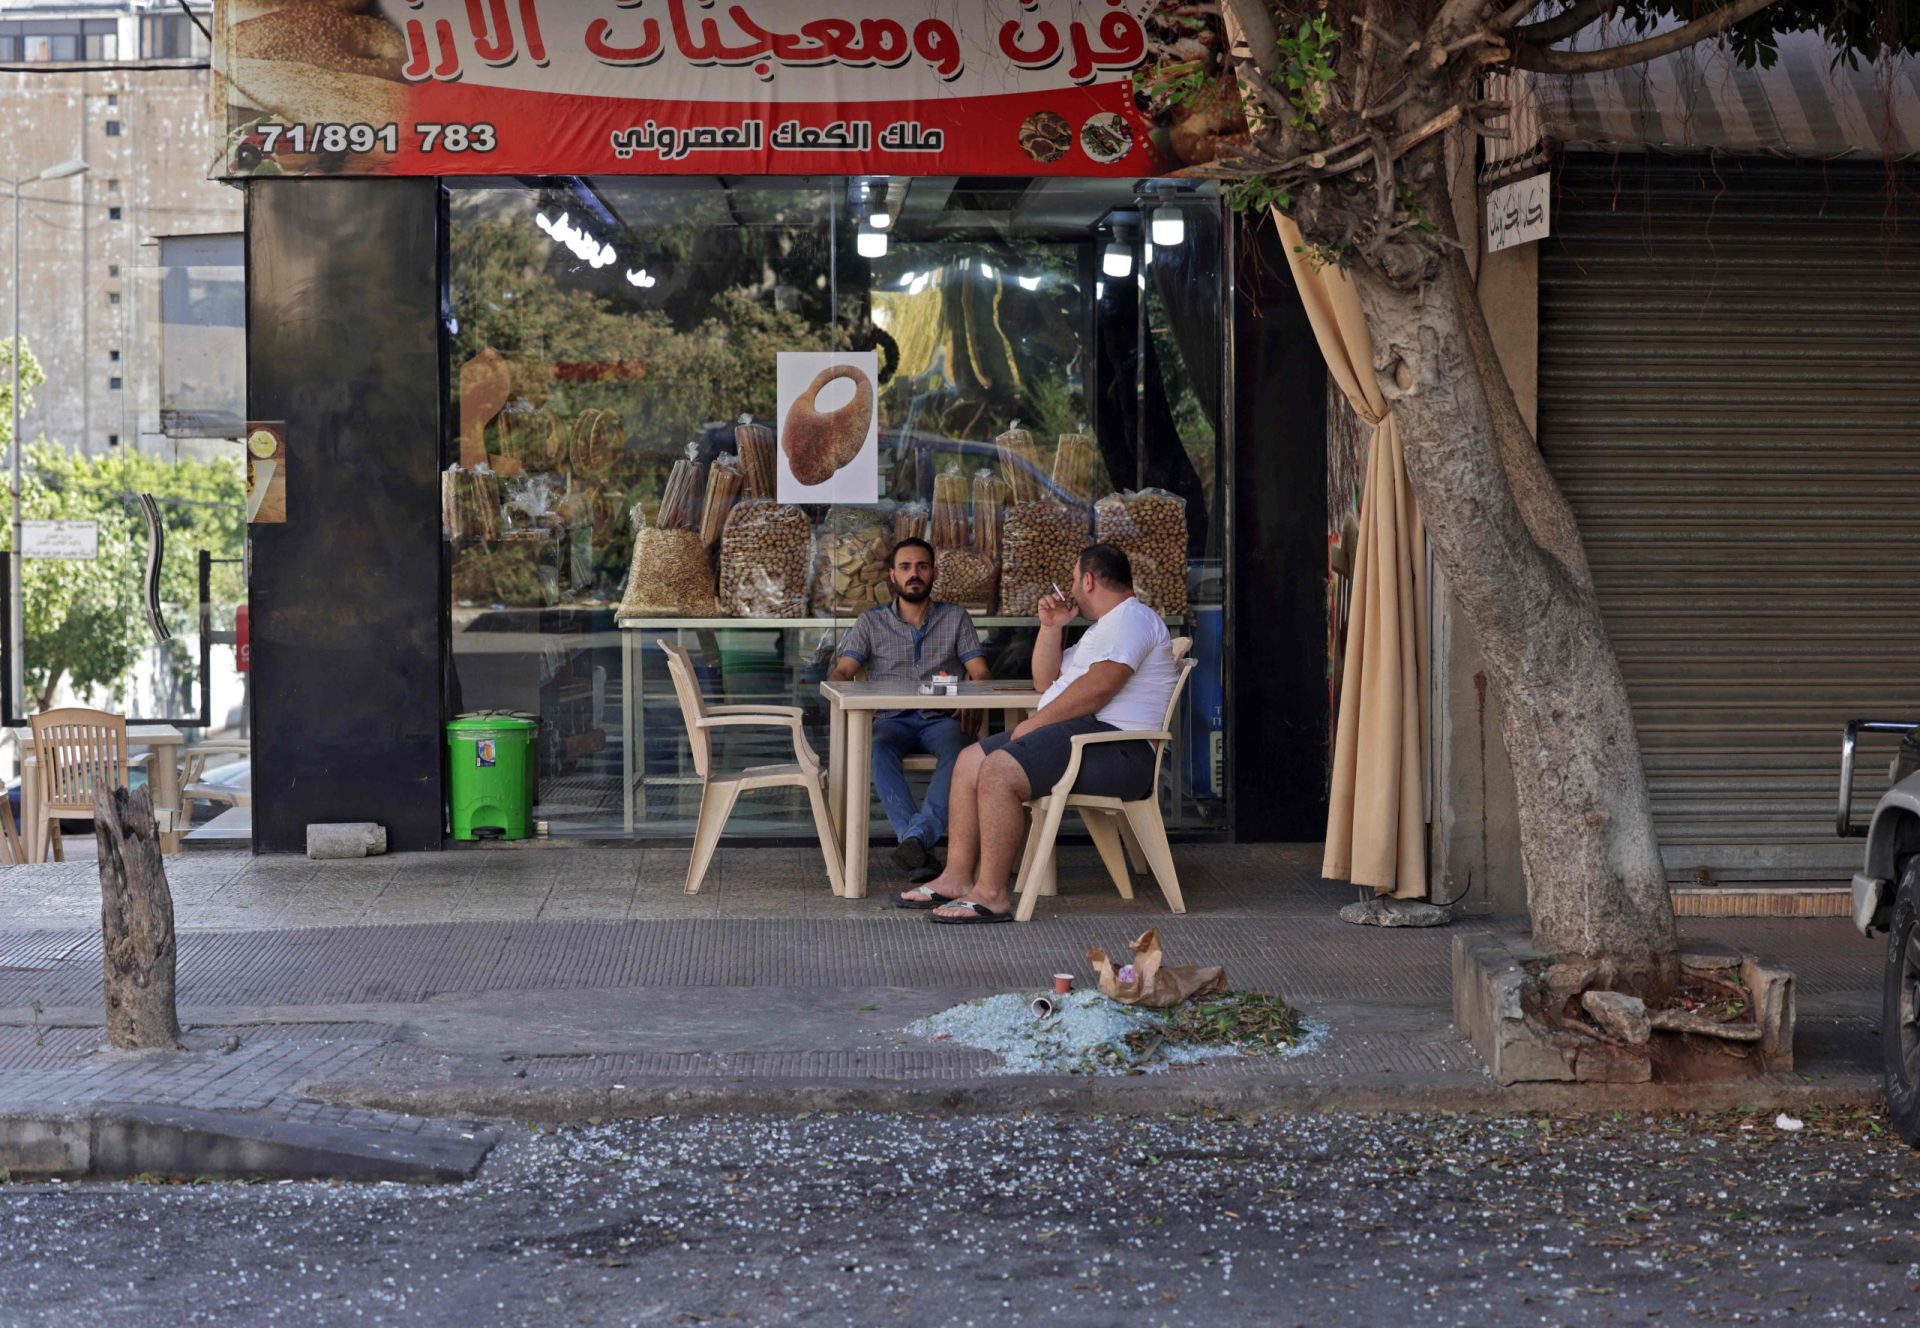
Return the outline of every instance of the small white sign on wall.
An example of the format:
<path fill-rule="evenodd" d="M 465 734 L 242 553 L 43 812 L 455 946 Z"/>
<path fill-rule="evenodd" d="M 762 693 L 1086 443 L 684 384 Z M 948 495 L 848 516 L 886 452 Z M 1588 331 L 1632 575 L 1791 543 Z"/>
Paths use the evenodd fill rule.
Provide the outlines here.
<path fill-rule="evenodd" d="M 92 560 L 98 558 L 99 522 L 92 520 L 27 520 L 22 522 L 22 552 L 25 557 L 36 558 Z"/>
<path fill-rule="evenodd" d="M 1546 238 L 1549 234 L 1550 200 L 1550 175 L 1542 174 L 1496 188 L 1487 195 L 1486 232 L 1487 252 L 1493 252 Z"/>

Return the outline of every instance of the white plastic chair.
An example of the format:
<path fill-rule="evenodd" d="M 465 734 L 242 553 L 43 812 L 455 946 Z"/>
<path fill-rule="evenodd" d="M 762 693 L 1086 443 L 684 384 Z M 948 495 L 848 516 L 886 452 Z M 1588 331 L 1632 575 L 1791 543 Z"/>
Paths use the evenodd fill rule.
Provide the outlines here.
<path fill-rule="evenodd" d="M 740 794 L 766 788 L 797 787 L 807 791 L 833 894 L 844 894 L 844 878 L 839 844 L 825 800 L 825 771 L 802 731 L 803 710 L 796 706 L 756 705 L 704 705 L 692 662 L 684 647 L 661 640 L 686 728 L 696 771 L 703 781 L 702 797 L 685 891 L 694 894 L 700 889 L 727 820 Z M 756 766 L 729 773 L 714 773 L 710 737 L 714 729 L 751 726 L 788 728 L 792 736 L 794 763 Z"/>
<path fill-rule="evenodd" d="M 1129 868 L 1151 870 L 1173 914 L 1186 912 L 1159 804 L 1160 772 L 1182 696 L 1197 661 L 1187 658 L 1192 638 L 1181 637 L 1171 643 L 1180 670 L 1166 708 L 1161 731 L 1080 734 L 1071 738 L 1072 752 L 1063 776 L 1049 792 L 1026 803 L 1033 817 L 1018 878 L 1017 922 L 1030 921 L 1044 882 L 1051 876 L 1057 835 L 1067 809 L 1078 811 L 1122 899 L 1134 898 Z M 1073 793 L 1087 746 L 1121 741 L 1149 741 L 1155 748 L 1154 777 L 1147 796 L 1138 800 Z"/>

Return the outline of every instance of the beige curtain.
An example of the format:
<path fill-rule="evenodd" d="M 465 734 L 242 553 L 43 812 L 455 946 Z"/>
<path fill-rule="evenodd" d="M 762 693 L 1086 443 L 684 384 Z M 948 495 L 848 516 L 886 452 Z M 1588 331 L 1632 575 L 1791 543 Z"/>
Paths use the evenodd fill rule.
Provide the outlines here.
<path fill-rule="evenodd" d="M 1350 552 L 1353 578 L 1322 873 L 1404 899 L 1422 898 L 1427 894 L 1425 815 L 1427 668 L 1428 657 L 1424 528 L 1408 483 L 1397 427 L 1375 377 L 1371 341 L 1351 279 L 1335 265 L 1315 266 L 1293 221 L 1275 213 L 1289 262 L 1330 374 L 1354 409 L 1373 429 L 1359 516 L 1359 546 Z"/>

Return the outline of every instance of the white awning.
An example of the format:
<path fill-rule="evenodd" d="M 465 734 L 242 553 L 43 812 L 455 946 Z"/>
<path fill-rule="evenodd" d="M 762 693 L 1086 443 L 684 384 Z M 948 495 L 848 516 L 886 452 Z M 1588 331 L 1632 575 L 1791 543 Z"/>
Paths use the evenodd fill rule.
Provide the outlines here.
<path fill-rule="evenodd" d="M 1723 45 L 1712 42 L 1632 68 L 1585 75 L 1527 74 L 1539 123 L 1535 140 L 1574 150 L 1714 151 L 1824 159 L 1858 157 L 1904 160 L 1920 157 L 1920 60 L 1896 59 L 1852 69 L 1836 61 L 1818 33 L 1781 34 L 1778 59 L 1771 68 L 1743 68 Z M 1517 141 L 1495 158 L 1524 152 L 1528 143 Z M 1515 129 L 1534 129 L 1523 112 L 1515 115 Z M 1643 34 L 1608 33 L 1608 45 Z"/>

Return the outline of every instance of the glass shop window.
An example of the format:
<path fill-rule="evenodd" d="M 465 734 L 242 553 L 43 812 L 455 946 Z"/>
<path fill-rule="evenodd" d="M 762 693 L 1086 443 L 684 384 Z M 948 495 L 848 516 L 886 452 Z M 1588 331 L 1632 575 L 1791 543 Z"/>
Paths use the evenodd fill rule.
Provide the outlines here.
<path fill-rule="evenodd" d="M 1166 793 L 1175 825 L 1224 827 L 1218 745 L 1224 575 L 1220 445 L 1223 237 L 1218 196 L 1188 183 L 1052 179 L 614 178 L 450 185 L 448 339 L 451 396 L 442 473 L 455 663 L 449 709 L 517 711 L 539 719 L 537 816 L 556 834 L 688 834 L 700 794 L 660 642 L 688 649 L 710 700 L 802 705 L 817 750 L 826 751 L 825 708 L 817 687 L 855 615 L 888 601 L 885 555 L 896 538 L 917 533 L 940 547 L 937 596 L 972 610 L 996 676 L 1027 675 L 1039 595 L 1096 536 L 1129 549 L 1140 591 L 1200 659 Z M 868 381 L 873 442 L 836 437 L 859 395 L 809 385 L 817 364 L 781 355 L 854 354 Z M 811 833 L 803 797 L 744 800 L 728 832 Z M 782 760 L 780 732 L 728 731 L 714 749 L 722 767 Z M 797 397 L 813 409 L 779 452 Z M 801 468 L 819 465 L 827 479 L 800 493 Z"/>

